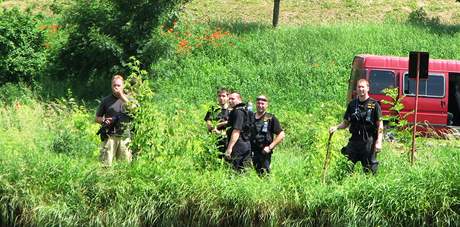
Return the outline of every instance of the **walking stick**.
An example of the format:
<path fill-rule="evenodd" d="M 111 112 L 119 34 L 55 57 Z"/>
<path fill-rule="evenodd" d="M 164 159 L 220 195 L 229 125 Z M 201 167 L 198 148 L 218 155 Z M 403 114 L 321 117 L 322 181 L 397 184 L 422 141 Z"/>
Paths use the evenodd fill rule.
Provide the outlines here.
<path fill-rule="evenodd" d="M 326 152 L 326 156 L 323 168 L 322 175 L 322 181 L 323 185 L 325 183 L 325 179 L 327 174 L 327 171 L 330 159 L 331 154 L 330 149 L 330 145 L 333 133 L 330 133 L 329 136 L 327 144 Z"/>

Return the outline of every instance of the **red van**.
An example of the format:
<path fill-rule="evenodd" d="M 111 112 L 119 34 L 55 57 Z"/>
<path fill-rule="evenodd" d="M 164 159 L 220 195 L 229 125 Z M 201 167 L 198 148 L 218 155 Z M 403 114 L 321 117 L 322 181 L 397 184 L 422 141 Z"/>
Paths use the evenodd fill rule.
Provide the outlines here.
<path fill-rule="evenodd" d="M 418 107 L 417 122 L 430 124 L 434 128 L 443 128 L 460 129 L 460 61 L 456 60 L 441 60 L 429 59 L 429 75 L 427 80 L 420 80 L 419 91 L 419 102 Z M 415 79 L 410 79 L 408 75 L 408 57 L 381 56 L 369 55 L 357 55 L 353 60 L 351 76 L 349 81 L 348 96 L 348 100 L 351 100 L 355 95 L 356 82 L 361 78 L 365 78 L 369 80 L 370 84 L 370 96 L 376 100 L 390 100 L 390 98 L 383 93 L 383 88 L 394 87 L 399 88 L 399 95 L 407 96 L 403 100 L 404 108 L 401 112 L 402 115 L 415 109 L 415 95 L 416 83 Z M 382 104 L 382 115 L 389 115 L 389 105 Z M 412 113 L 407 120 L 413 123 L 414 117 Z"/>

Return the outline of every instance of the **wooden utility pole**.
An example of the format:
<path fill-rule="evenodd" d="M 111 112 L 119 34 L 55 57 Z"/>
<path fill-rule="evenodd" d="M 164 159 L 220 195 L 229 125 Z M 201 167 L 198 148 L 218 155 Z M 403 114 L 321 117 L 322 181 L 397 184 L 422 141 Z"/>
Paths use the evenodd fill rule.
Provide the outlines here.
<path fill-rule="evenodd" d="M 280 8 L 280 1 L 282 0 L 274 0 L 273 17 L 273 21 L 272 19 L 273 24 L 273 28 L 274 27 L 276 28 L 278 24 Z"/>

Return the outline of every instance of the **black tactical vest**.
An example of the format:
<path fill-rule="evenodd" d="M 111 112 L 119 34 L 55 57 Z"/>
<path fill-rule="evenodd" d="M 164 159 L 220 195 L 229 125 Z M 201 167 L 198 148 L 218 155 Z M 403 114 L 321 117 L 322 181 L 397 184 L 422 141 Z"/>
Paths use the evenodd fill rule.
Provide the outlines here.
<path fill-rule="evenodd" d="M 269 113 L 265 113 L 263 117 L 259 120 L 255 120 L 254 125 L 252 128 L 252 135 L 251 142 L 255 145 L 259 147 L 263 147 L 269 145 L 273 140 L 272 133 L 270 130 L 271 126 L 272 128 L 271 122 L 273 115 Z"/>
<path fill-rule="evenodd" d="M 375 107 L 379 103 L 375 100 L 370 98 L 361 105 L 358 98 L 357 98 L 352 101 L 353 112 L 350 115 L 350 122 L 351 124 L 349 129 L 352 134 L 352 137 L 357 138 L 362 138 L 363 141 L 367 141 L 371 137 L 375 138 L 377 131 L 378 127 L 376 123 L 375 115 L 374 110 L 376 112 Z"/>

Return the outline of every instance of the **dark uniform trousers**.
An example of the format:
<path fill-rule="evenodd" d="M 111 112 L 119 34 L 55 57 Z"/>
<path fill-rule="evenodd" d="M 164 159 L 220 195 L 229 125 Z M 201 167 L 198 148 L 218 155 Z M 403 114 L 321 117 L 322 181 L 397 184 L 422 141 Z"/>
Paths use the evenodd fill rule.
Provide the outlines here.
<path fill-rule="evenodd" d="M 250 149 L 246 149 L 236 148 L 238 149 L 233 149 L 231 156 L 231 160 L 233 167 L 237 170 L 242 170 L 249 165 L 250 165 L 251 151 Z"/>
<path fill-rule="evenodd" d="M 270 172 L 270 168 L 272 152 L 271 152 L 267 154 L 263 152 L 263 148 L 257 147 L 252 147 L 253 155 L 252 159 L 254 167 L 259 175 L 264 174 L 269 174 Z"/>
<path fill-rule="evenodd" d="M 369 137 L 367 141 L 360 140 L 356 141 L 350 140 L 346 147 L 342 148 L 342 153 L 353 163 L 353 167 L 356 162 L 360 161 L 363 167 L 364 172 L 372 171 L 373 174 L 375 174 L 377 170 L 379 162 L 376 159 L 376 154 L 374 151 L 374 137 Z"/>
<path fill-rule="evenodd" d="M 221 158 L 225 158 L 225 153 L 227 145 L 227 138 L 223 136 L 220 136 L 220 134 L 217 138 L 216 145 L 220 153 L 219 153 L 218 157 Z"/>

